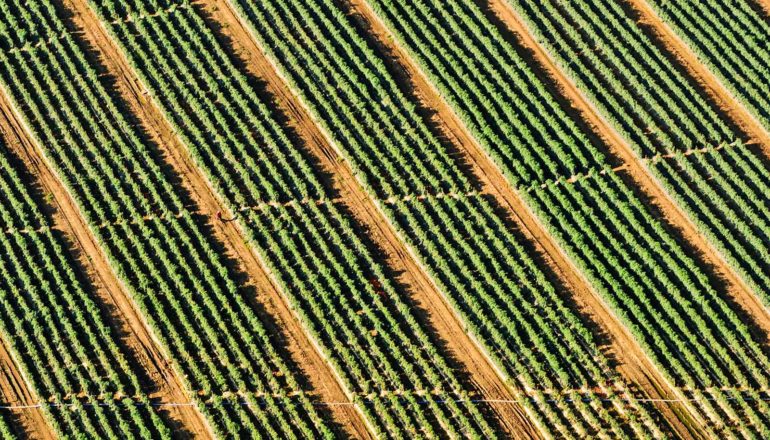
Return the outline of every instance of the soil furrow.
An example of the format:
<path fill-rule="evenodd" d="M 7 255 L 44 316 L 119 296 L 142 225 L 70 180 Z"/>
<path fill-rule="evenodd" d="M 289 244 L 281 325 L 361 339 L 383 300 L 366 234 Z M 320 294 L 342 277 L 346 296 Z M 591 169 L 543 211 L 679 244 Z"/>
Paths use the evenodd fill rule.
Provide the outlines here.
<path fill-rule="evenodd" d="M 129 65 L 128 61 L 85 0 L 63 0 L 74 16 L 74 20 L 83 27 L 84 37 L 99 53 L 101 62 L 107 72 L 115 79 L 115 86 L 146 133 L 161 151 L 167 163 L 179 177 L 182 185 L 197 208 L 198 213 L 210 219 L 208 226 L 212 234 L 228 255 L 237 272 L 245 277 L 244 284 L 257 292 L 250 299 L 268 325 L 268 330 L 277 335 L 276 340 L 283 344 L 278 350 L 285 350 L 290 356 L 290 364 L 300 370 L 300 379 L 319 402 L 350 403 L 351 398 L 318 347 L 317 343 L 308 336 L 275 280 L 254 250 L 247 243 L 247 235 L 235 221 L 216 221 L 216 212 L 226 213 L 224 217 L 235 218 L 235 213 L 231 212 L 219 199 L 205 175 L 198 169 L 186 148 Z M 346 435 L 358 438 L 370 438 L 369 431 L 359 411 L 350 405 L 339 404 L 320 407 L 329 413 Z"/>
<path fill-rule="evenodd" d="M 31 406 L 39 403 L 39 399 L 29 387 L 21 372 L 6 346 L 7 341 L 0 339 L 0 399 L 2 399 L 2 405 L 13 406 Z M 16 426 L 21 428 L 23 434 L 28 438 L 43 439 L 47 440 L 57 438 L 45 419 L 44 411 L 40 408 L 26 408 L 16 410 L 0 410 L 1 411 L 12 411 L 12 419 Z M 8 118 L 9 110 L 4 99 L 0 99 L 0 131 L 4 144 L 11 150 L 18 142 L 15 133 L 11 130 Z"/>
<path fill-rule="evenodd" d="M 631 7 L 640 15 L 641 23 L 652 31 L 665 50 L 672 54 L 689 75 L 697 81 L 713 103 L 719 106 L 720 110 L 747 135 L 751 138 L 747 144 L 757 148 L 765 162 L 770 162 L 770 133 L 749 110 L 735 98 L 716 76 L 700 61 L 698 57 L 667 23 L 663 21 L 646 0 L 626 0 Z M 730 266 L 719 251 L 708 243 L 706 239 L 701 237 L 699 243 L 695 243 L 697 249 L 704 253 L 710 263 L 715 263 L 721 276 L 726 278 L 731 287 L 731 299 L 740 305 L 766 337 L 765 342 L 770 344 L 770 310 L 763 304 L 759 297 Z M 762 0 L 763 5 L 770 5 L 770 1 Z M 682 211 L 680 217 L 686 217 Z"/>
<path fill-rule="evenodd" d="M 331 139 L 315 121 L 300 98 L 293 93 L 275 65 L 265 56 L 256 40 L 226 0 L 210 0 L 201 4 L 211 19 L 221 25 L 220 31 L 230 43 L 230 47 L 248 72 L 261 80 L 279 109 L 286 115 L 291 128 L 301 139 L 303 145 L 328 178 L 327 183 L 343 202 L 344 209 L 351 214 L 383 255 L 384 261 L 392 271 L 398 275 L 398 281 L 405 288 L 416 307 L 455 364 L 466 372 L 468 377 L 485 399 L 501 401 L 488 403 L 510 436 L 524 438 L 536 438 L 540 436 L 518 404 L 511 402 L 517 397 L 506 385 L 487 357 L 465 331 L 465 327 L 409 248 L 402 242 L 378 205 L 363 188 Z"/>

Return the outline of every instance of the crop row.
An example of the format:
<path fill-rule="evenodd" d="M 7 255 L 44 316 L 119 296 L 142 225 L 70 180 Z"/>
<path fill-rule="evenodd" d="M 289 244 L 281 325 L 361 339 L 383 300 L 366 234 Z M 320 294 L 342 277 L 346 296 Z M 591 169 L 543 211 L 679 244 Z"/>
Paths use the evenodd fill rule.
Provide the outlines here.
<path fill-rule="evenodd" d="M 197 11 L 184 2 L 171 13 L 157 13 L 141 2 L 93 1 L 94 6 L 111 26 L 115 40 L 119 42 L 199 165 L 210 178 L 218 193 L 233 211 L 244 206 L 260 205 L 265 208 L 239 213 L 239 221 L 304 322 L 352 393 L 378 396 L 363 403 L 357 398 L 370 422 L 381 434 L 396 437 L 416 435 L 441 436 L 495 436 L 494 429 L 482 416 L 477 405 L 460 405 L 446 395 L 464 395 L 466 388 L 415 315 L 403 289 L 397 287 L 394 277 L 378 261 L 373 248 L 367 245 L 350 218 L 334 204 L 302 204 L 297 201 L 309 198 L 323 200 L 331 198 L 302 146 L 292 141 L 267 100 L 256 93 L 258 89 L 236 66 Z M 392 391 L 438 390 L 440 395 L 422 404 L 418 394 L 407 392 L 401 398 L 393 395 Z M 144 16 L 149 18 L 127 21 L 118 19 L 127 16 Z M 152 7 L 166 9 L 161 4 Z"/>
<path fill-rule="evenodd" d="M 473 2 L 371 0 L 371 4 L 404 44 L 515 188 L 519 189 L 542 222 L 572 258 L 666 376 L 676 385 L 691 390 L 719 387 L 764 389 L 769 359 L 743 323 L 693 260 L 631 188 L 618 175 L 598 173 L 612 165 L 600 146 L 594 145 L 533 71 L 517 50 Z M 639 119 L 654 135 L 643 138 L 645 151 L 659 152 L 674 144 L 683 149 L 699 144 L 705 139 L 733 139 L 722 120 L 702 116 L 708 108 L 702 99 L 693 101 L 687 111 L 662 112 L 679 101 L 698 94 L 690 87 L 666 95 L 667 102 L 618 105 L 617 118 L 634 117 L 650 108 Z M 534 26 L 541 40 L 550 40 L 553 34 L 575 37 L 591 31 L 592 27 L 616 25 L 615 17 L 597 17 L 619 9 L 616 3 L 580 8 L 573 2 L 511 2 L 524 16 L 538 15 L 537 23 L 563 20 L 564 10 L 574 11 L 574 15 L 596 17 L 589 20 L 562 21 L 547 28 Z M 594 48 L 601 35 L 612 41 L 635 27 L 631 25 L 597 33 L 577 46 L 551 44 L 546 47 L 568 66 L 591 60 L 613 59 L 613 54 L 637 51 L 640 39 L 628 36 L 628 45 Z M 702 403 L 701 409 L 716 422 L 743 419 L 737 413 L 747 413 L 751 428 L 761 431 L 766 424 L 763 401 L 749 405 L 741 398 L 729 401 L 721 397 Z M 643 77 L 616 84 L 604 79 L 608 71 L 604 65 L 595 68 L 603 79 L 592 78 L 590 91 L 602 84 L 626 97 L 651 79 Z M 532 170 L 567 169 L 556 181 L 562 183 L 568 175 L 592 175 L 573 185 L 548 183 L 544 186 Z M 664 70 L 655 74 L 664 84 L 639 93 L 661 93 L 671 81 Z M 623 60 L 627 72 L 648 61 L 642 55 Z M 639 121 L 630 121 L 628 131 L 639 134 Z M 582 166 L 589 156 L 595 168 L 587 173 Z M 666 127 L 680 127 L 680 131 L 669 131 Z"/>
<path fill-rule="evenodd" d="M 118 99 L 110 95 L 80 45 L 70 33 L 30 50 L 2 54 L 0 73 L 6 89 L 57 173 L 76 202 L 115 269 L 179 371 L 192 397 L 218 436 L 234 438 L 248 432 L 264 432 L 273 436 L 298 437 L 331 436 L 331 431 L 303 392 L 292 370 L 275 349 L 272 338 L 225 263 L 225 255 L 206 233 L 202 219 L 184 210 L 183 195 L 165 171 L 158 152 L 127 119 Z M 3 2 L 3 19 L 8 20 L 3 38 L 20 44 L 31 35 L 61 34 L 63 19 L 52 3 L 43 0 L 28 2 Z M 163 220 L 141 221 L 150 213 L 170 213 Z M 227 405 L 228 399 L 246 400 L 250 405 Z M 128 218 L 136 222 L 98 227 Z M 39 353 L 56 353 L 42 349 Z"/>
<path fill-rule="evenodd" d="M 8 439 L 14 438 L 16 436 L 15 431 L 7 417 L 11 413 L 7 412 L 4 414 L 0 415 L 0 437 Z"/>
<path fill-rule="evenodd" d="M 760 120 L 765 129 L 770 130 L 770 83 L 767 79 L 770 74 L 770 21 L 757 2 L 746 0 L 723 2 L 713 0 L 696 2 L 677 0 L 671 1 L 649 0 L 650 4 L 699 57 L 699 61 L 703 63 L 715 73 L 726 87 Z"/>
<path fill-rule="evenodd" d="M 534 398 L 528 403 L 530 412 L 547 430 L 558 435 L 590 435 L 607 428 L 621 436 L 660 431 L 655 409 L 613 399 L 601 406 L 594 398 L 598 395 L 608 395 L 617 379 L 589 329 L 517 236 L 487 197 L 473 197 L 431 198 L 380 205 L 403 239 L 416 250 L 420 260 L 463 318 L 469 328 L 518 389 L 532 390 Z M 287 0 L 262 2 L 233 1 L 263 47 L 340 148 L 371 196 L 381 201 L 414 194 L 463 193 L 476 189 L 460 164 L 416 111 L 415 104 L 404 96 L 382 60 L 348 16 L 332 1 L 303 2 Z M 546 403 L 542 393 L 555 390 L 587 397 L 570 402 L 562 400 L 553 405 Z M 559 168 L 532 174 L 559 173 Z"/>
<path fill-rule="evenodd" d="M 593 8 L 579 8 L 570 3 L 510 0 L 563 69 L 594 102 L 609 122 L 628 140 L 639 156 L 649 158 L 683 151 L 739 143 L 741 135 L 706 97 L 695 80 L 688 78 L 651 36 L 636 24 L 634 14 L 616 2 L 602 0 Z M 734 158 L 713 158 L 724 171 L 725 183 L 719 184 L 706 169 L 697 165 L 695 156 L 677 157 L 667 163 L 662 161 L 650 167 L 667 191 L 687 213 L 703 233 L 766 304 L 770 304 L 767 290 L 770 285 L 770 264 L 766 258 L 766 234 L 757 224 L 766 221 L 745 203 L 732 198 L 731 194 L 738 192 L 744 200 L 759 200 L 770 191 L 770 182 L 764 177 L 770 173 L 766 166 L 757 166 L 761 159 L 749 148 L 740 154 L 744 160 L 735 160 L 735 151 L 729 150 Z M 736 50 L 719 51 L 727 59 Z M 761 75 L 760 70 L 746 77 Z"/>
<path fill-rule="evenodd" d="M 38 196 L 30 191 L 30 183 L 23 180 L 19 170 L 20 163 L 4 145 L 0 145 L 0 186 L 3 196 L 0 206 L 0 313 L 0 328 L 34 393 L 48 403 L 75 403 L 75 410 L 48 410 L 47 414 L 56 432 L 111 438 L 135 436 L 169 437 L 170 429 L 151 407 L 145 406 L 149 401 L 142 389 L 138 375 L 125 353 L 125 348 L 118 345 L 105 314 L 94 301 L 92 287 L 84 282 L 62 236 L 51 229 Z M 102 403 L 99 396 L 106 396 L 104 401 L 108 406 L 84 407 L 77 404 Z"/>

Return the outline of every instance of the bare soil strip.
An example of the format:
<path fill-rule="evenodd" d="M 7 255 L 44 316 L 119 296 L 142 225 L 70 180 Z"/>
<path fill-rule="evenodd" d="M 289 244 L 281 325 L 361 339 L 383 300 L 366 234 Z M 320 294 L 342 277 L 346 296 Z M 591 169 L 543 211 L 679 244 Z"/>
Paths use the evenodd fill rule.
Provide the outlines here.
<path fill-rule="evenodd" d="M 28 387 L 18 367 L 6 347 L 6 341 L 2 340 L 0 344 L 0 394 L 1 404 L 7 406 L 17 406 L 34 405 L 39 402 L 37 398 Z M 0 411 L 12 411 L 11 417 L 14 429 L 18 429 L 18 433 L 29 439 L 36 439 L 51 440 L 57 438 L 52 429 L 48 424 L 41 408 L 12 409 L 0 409 Z M 0 418 L 6 415 L 0 413 Z"/>
<path fill-rule="evenodd" d="M 510 391 L 488 359 L 466 333 L 464 326 L 410 250 L 402 242 L 380 208 L 362 187 L 328 135 L 316 123 L 300 98 L 293 93 L 277 68 L 264 54 L 256 41 L 226 0 L 211 0 L 200 3 L 211 18 L 221 25 L 220 32 L 230 40 L 232 49 L 250 73 L 266 83 L 266 88 L 280 110 L 287 115 L 290 128 L 299 135 L 303 143 L 322 170 L 330 177 L 329 185 L 344 204 L 344 209 L 354 217 L 367 233 L 368 237 L 383 254 L 385 262 L 393 273 L 399 274 L 398 280 L 442 344 L 458 366 L 467 372 L 471 381 L 486 400 L 515 401 L 517 396 Z M 539 434 L 518 405 L 512 402 L 489 402 L 509 435 L 519 438 L 540 438 Z"/>
<path fill-rule="evenodd" d="M 758 5 L 762 10 L 765 14 L 764 20 L 770 20 L 770 0 L 755 0 Z"/>
<path fill-rule="evenodd" d="M 45 195 L 51 198 L 50 205 L 54 228 L 64 233 L 69 243 L 71 251 L 79 262 L 79 268 L 89 280 L 97 301 L 109 315 L 111 324 L 122 343 L 129 351 L 129 358 L 139 363 L 149 383 L 145 383 L 146 391 L 150 397 L 161 402 L 187 402 L 189 398 L 185 394 L 178 376 L 167 359 L 157 340 L 136 308 L 125 288 L 111 269 L 107 259 L 88 228 L 75 203 L 57 177 L 21 121 L 6 98 L 2 96 L 0 100 L 0 129 L 5 135 L 11 150 L 24 161 L 28 172 Z M 179 434 L 192 437 L 211 437 L 196 407 L 168 407 L 167 412 L 174 423 L 178 425 Z"/>
<path fill-rule="evenodd" d="M 211 184 L 197 167 L 183 144 L 130 67 L 128 61 L 84 0 L 63 0 L 74 15 L 74 20 L 84 29 L 84 38 L 99 51 L 103 65 L 116 81 L 116 87 L 142 126 L 164 155 L 167 162 L 181 179 L 181 183 L 196 206 L 198 213 L 211 219 L 209 226 L 215 238 L 224 248 L 239 272 L 247 277 L 245 284 L 257 292 L 251 300 L 262 316 L 266 318 L 271 331 L 277 332 L 285 350 L 290 354 L 292 363 L 299 368 L 303 380 L 308 382 L 309 392 L 323 402 L 348 403 L 352 400 L 313 339 L 307 335 L 298 318 L 279 289 L 275 280 L 257 254 L 247 243 L 247 234 L 234 222 L 215 221 L 215 212 L 229 213 L 230 218 L 236 217 L 218 198 Z M 357 407 L 343 404 L 325 406 L 346 434 L 358 438 L 371 438 L 369 431 Z"/>
<path fill-rule="evenodd" d="M 671 385 L 650 361 L 635 340 L 591 286 L 574 264 L 549 235 L 544 227 L 506 180 L 502 172 L 485 152 L 416 64 L 411 59 L 407 51 L 400 47 L 382 22 L 364 0 L 353 0 L 356 11 L 368 21 L 379 41 L 394 58 L 387 60 L 396 64 L 396 69 L 404 71 L 414 90 L 423 103 L 436 112 L 435 119 L 466 158 L 484 187 L 483 191 L 494 193 L 499 204 L 507 208 L 518 226 L 529 240 L 535 244 L 539 252 L 559 278 L 561 284 L 569 287 L 575 301 L 582 312 L 609 337 L 609 354 L 619 362 L 620 373 L 643 390 L 650 399 L 683 399 L 683 395 Z M 702 430 L 690 410 L 678 402 L 658 402 L 657 406 L 678 434 L 685 438 L 702 436 Z M 492 1 L 490 5 L 516 33 L 521 35 L 526 46 L 534 49 L 541 63 L 544 55 L 534 43 L 529 34 L 499 1 Z M 627 172 L 630 168 L 622 167 Z"/>
<path fill-rule="evenodd" d="M 632 173 L 636 181 L 654 200 L 687 241 L 715 271 L 722 279 L 732 301 L 739 305 L 770 342 L 770 312 L 739 275 L 731 267 L 720 252 L 701 235 L 686 213 L 671 199 L 643 161 L 634 152 L 618 133 L 613 130 L 586 99 L 582 99 L 586 104 L 580 106 L 588 108 L 582 113 L 593 113 L 593 119 L 600 120 L 606 128 L 601 131 L 612 137 L 608 143 L 615 154 L 638 170 Z M 758 145 L 766 158 L 770 160 L 770 134 L 746 108 L 735 99 L 732 95 L 708 69 L 698 61 L 697 57 L 672 30 L 668 25 L 661 20 L 644 0 L 627 0 L 641 15 L 644 25 L 651 27 L 664 46 L 678 58 L 691 76 L 699 82 L 715 103 L 752 138 L 750 142 Z M 584 98 L 570 82 L 575 91 L 574 95 Z"/>

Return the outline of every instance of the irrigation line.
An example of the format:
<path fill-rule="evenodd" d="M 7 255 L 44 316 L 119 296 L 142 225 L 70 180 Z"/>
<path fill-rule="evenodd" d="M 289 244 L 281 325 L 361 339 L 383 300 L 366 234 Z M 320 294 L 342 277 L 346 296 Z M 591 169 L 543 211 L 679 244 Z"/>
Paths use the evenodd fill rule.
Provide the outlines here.
<path fill-rule="evenodd" d="M 151 403 L 137 402 L 128 404 L 121 402 L 101 403 L 55 403 L 51 402 L 26 405 L 0 405 L 0 410 L 20 410 L 45 408 L 89 407 L 116 407 L 141 406 L 156 407 L 190 407 L 199 405 L 193 402 L 165 402 Z M 660 398 L 620 398 L 616 399 L 606 398 L 593 398 L 587 397 L 579 399 L 566 398 L 562 399 L 539 399 L 535 397 L 528 397 L 529 402 L 556 403 L 562 402 L 571 403 L 579 402 L 588 403 L 593 401 L 608 402 L 619 401 L 629 403 L 633 402 L 640 403 L 665 403 L 711 401 L 716 401 L 720 399 L 712 398 L 668 399 Z M 428 400 L 424 399 L 414 402 L 421 405 L 437 403 L 441 404 L 454 403 L 486 403 L 521 404 L 525 401 L 512 399 L 444 399 Z M 266 406 L 267 402 L 254 403 L 243 401 L 223 401 L 220 405 L 231 406 Z M 310 402 L 316 406 L 354 406 L 355 402 Z M 770 401 L 770 397 L 756 399 L 747 397 L 727 397 L 723 400 L 741 400 L 746 402 L 759 401 Z M 370 399 L 363 399 L 363 403 L 375 403 Z M 214 403 L 201 403 L 206 406 L 214 406 Z M 279 405 L 287 402 L 274 402 Z"/>

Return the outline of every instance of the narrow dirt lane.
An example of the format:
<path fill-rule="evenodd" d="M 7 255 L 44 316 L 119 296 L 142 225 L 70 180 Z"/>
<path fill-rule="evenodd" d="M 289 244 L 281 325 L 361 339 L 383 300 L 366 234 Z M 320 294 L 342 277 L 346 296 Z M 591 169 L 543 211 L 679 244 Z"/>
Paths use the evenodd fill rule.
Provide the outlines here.
<path fill-rule="evenodd" d="M 583 314 L 593 321 L 610 338 L 608 352 L 619 361 L 619 373 L 641 388 L 650 399 L 670 399 L 684 396 L 672 386 L 649 360 L 633 337 L 594 290 L 569 258 L 551 238 L 544 227 L 506 180 L 502 172 L 484 151 L 409 55 L 396 41 L 384 24 L 364 0 L 350 0 L 356 12 L 365 18 L 379 42 L 391 56 L 387 58 L 396 71 L 403 71 L 411 87 L 420 100 L 435 113 L 434 119 L 472 165 L 473 172 L 484 185 L 484 190 L 494 193 L 499 204 L 507 208 L 516 223 L 530 241 L 536 244 L 537 249 L 564 286 L 568 286 Z M 658 408 L 678 434 L 685 438 L 702 436 L 701 423 L 694 416 L 695 412 L 677 402 L 664 403 L 657 402 Z M 521 27 L 501 1 L 492 1 L 488 4 L 506 23 L 513 31 L 522 36 L 525 46 L 530 47 L 541 64 L 553 66 L 544 56 L 527 32 Z M 623 164 L 618 171 L 635 174 L 632 164 Z M 568 84 L 564 84 L 565 90 L 569 90 Z"/>
<path fill-rule="evenodd" d="M 38 399 L 27 386 L 19 369 L 6 347 L 6 341 L 2 340 L 0 344 L 0 404 L 6 406 L 21 406 L 34 405 L 38 403 Z M 0 411 L 11 413 L 10 419 L 13 427 L 20 434 L 30 439 L 54 440 L 56 436 L 46 421 L 42 409 L 38 408 L 4 409 Z M 4 418 L 7 414 L 0 414 Z"/>
<path fill-rule="evenodd" d="M 55 175 L 42 153 L 6 98 L 2 96 L 0 100 L 0 129 L 6 137 L 9 146 L 16 156 L 25 162 L 26 168 L 46 196 L 50 196 L 50 205 L 54 228 L 62 231 L 69 242 L 71 251 L 79 262 L 79 268 L 87 278 L 101 308 L 107 312 L 112 326 L 129 352 L 130 359 L 135 360 L 141 368 L 140 377 L 144 376 L 144 385 L 149 396 L 159 402 L 170 403 L 186 402 L 190 400 L 184 392 L 177 373 L 173 369 L 161 346 L 148 327 L 123 285 L 113 272 L 106 257 L 66 189 Z M 180 435 L 192 437 L 210 437 L 201 416 L 194 407 L 166 407 L 165 411 L 178 426 Z"/>
<path fill-rule="evenodd" d="M 237 222 L 219 222 L 211 221 L 209 226 L 216 240 L 221 244 L 236 267 L 237 272 L 246 276 L 245 284 L 257 292 L 251 300 L 262 316 L 266 318 L 269 330 L 277 334 L 291 358 L 291 363 L 299 368 L 302 380 L 308 383 L 309 391 L 317 400 L 336 404 L 323 407 L 348 435 L 357 438 L 370 438 L 369 431 L 359 411 L 351 404 L 351 399 L 317 345 L 306 333 L 271 274 L 267 272 L 259 257 L 247 243 L 246 234 L 239 227 Z M 216 212 L 224 212 L 229 219 L 235 217 L 217 197 L 209 181 L 195 165 L 185 146 L 175 134 L 171 126 L 147 93 L 125 57 L 84 0 L 62 0 L 74 15 L 73 19 L 84 32 L 84 38 L 97 50 L 106 69 L 115 79 L 115 86 L 143 128 L 162 152 L 168 164 L 180 178 L 182 184 L 197 208 L 198 213 L 212 219 Z"/>
<path fill-rule="evenodd" d="M 219 32 L 230 42 L 230 48 L 250 73 L 266 83 L 266 88 L 282 113 L 288 116 L 288 124 L 299 136 L 324 173 L 331 177 L 328 183 L 341 201 L 345 210 L 353 216 L 367 233 L 368 237 L 385 256 L 385 262 L 393 273 L 399 274 L 398 281 L 404 287 L 430 327 L 457 365 L 465 371 L 483 399 L 496 400 L 515 400 L 516 396 L 506 385 L 487 357 L 467 334 L 465 328 L 411 251 L 402 242 L 380 208 L 367 194 L 328 136 L 315 121 L 302 102 L 291 90 L 274 65 L 265 56 L 255 40 L 226 0 L 212 0 L 196 2 L 212 20 L 221 25 Z M 539 434 L 518 404 L 507 402 L 489 403 L 510 436 L 521 438 L 539 438 Z"/>

